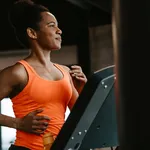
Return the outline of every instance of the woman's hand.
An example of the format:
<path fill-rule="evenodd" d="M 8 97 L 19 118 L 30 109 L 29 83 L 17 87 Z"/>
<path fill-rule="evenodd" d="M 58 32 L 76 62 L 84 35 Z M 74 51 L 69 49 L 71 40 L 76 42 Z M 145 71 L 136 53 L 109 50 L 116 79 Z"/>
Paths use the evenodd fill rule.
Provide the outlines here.
<path fill-rule="evenodd" d="M 48 125 L 48 123 L 50 119 L 50 118 L 46 116 L 38 115 L 37 114 L 42 112 L 43 110 L 44 109 L 40 109 L 36 110 L 28 114 L 24 117 L 23 118 L 19 118 L 17 124 L 17 129 L 27 132 L 37 134 L 42 134 L 46 129 Z"/>
<path fill-rule="evenodd" d="M 76 65 L 72 66 L 71 67 L 70 74 L 71 74 L 73 82 L 74 85 L 79 94 L 80 94 L 83 88 L 87 81 L 87 79 L 84 73 L 83 72 L 81 67 Z"/>

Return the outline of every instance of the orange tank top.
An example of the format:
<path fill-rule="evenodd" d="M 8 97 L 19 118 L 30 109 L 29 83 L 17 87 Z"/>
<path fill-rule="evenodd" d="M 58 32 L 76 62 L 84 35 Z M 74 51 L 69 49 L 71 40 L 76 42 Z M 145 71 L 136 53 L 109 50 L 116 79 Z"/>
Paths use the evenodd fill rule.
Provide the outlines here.
<path fill-rule="evenodd" d="M 45 134 L 51 132 L 55 138 L 57 136 L 60 130 L 63 125 L 65 120 L 65 116 L 66 108 L 71 98 L 72 94 L 71 86 L 68 72 L 63 69 L 64 68 L 57 64 L 54 64 L 55 67 L 60 70 L 63 75 L 63 78 L 57 81 L 54 81 L 46 80 L 40 77 L 35 71 L 26 61 L 22 60 L 18 62 L 21 63 L 25 68 L 28 74 L 28 82 L 24 89 L 16 96 L 12 99 L 14 113 L 17 118 L 21 118 L 28 114 L 29 113 L 39 108 L 43 108 L 45 110 L 39 115 L 46 115 L 50 117 L 50 119 L 48 127 L 45 132 Z M 28 148 L 32 150 L 42 150 L 44 149 L 43 144 L 43 135 L 38 135 L 32 134 L 18 130 L 17 129 L 16 135 L 16 139 L 14 144 L 18 146 L 23 146 Z"/>

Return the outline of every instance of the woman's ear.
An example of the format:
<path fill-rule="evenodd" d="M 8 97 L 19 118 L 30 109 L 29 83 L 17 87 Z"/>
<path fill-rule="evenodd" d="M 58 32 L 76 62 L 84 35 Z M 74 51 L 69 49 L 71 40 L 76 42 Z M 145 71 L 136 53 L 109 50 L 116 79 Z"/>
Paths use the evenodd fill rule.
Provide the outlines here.
<path fill-rule="evenodd" d="M 28 27 L 26 31 L 28 36 L 32 39 L 37 39 L 37 34 L 35 30 L 31 28 Z"/>

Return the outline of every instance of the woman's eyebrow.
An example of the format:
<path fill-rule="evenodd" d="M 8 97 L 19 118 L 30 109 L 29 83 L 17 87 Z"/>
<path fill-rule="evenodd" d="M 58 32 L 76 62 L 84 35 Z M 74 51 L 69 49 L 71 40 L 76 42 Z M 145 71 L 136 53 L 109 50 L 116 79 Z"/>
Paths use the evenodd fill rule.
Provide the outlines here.
<path fill-rule="evenodd" d="M 49 21 L 51 22 L 47 22 L 47 25 L 52 24 L 56 24 L 57 25 L 59 24 L 53 21 Z"/>

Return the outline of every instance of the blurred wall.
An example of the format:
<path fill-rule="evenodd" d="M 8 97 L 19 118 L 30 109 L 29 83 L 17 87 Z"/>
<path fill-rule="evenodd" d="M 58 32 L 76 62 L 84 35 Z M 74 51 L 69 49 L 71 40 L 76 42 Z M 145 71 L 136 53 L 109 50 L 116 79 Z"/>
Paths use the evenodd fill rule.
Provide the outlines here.
<path fill-rule="evenodd" d="M 89 29 L 90 41 L 91 60 L 91 67 L 92 71 L 96 71 L 103 68 L 114 64 L 113 51 L 112 40 L 112 36 L 111 25 L 103 25 L 105 26 L 100 26 L 94 27 Z"/>
<path fill-rule="evenodd" d="M 58 63 L 66 65 L 75 64 L 78 62 L 77 55 L 77 50 L 76 46 L 72 45 L 74 46 L 64 46 L 61 48 L 62 49 L 51 53 L 51 57 L 52 61 Z M 15 50 L 17 51 L 12 51 L 0 52 L 0 69 L 2 69 L 15 63 L 19 60 L 24 58 L 28 56 L 29 52 L 29 50 Z"/>

